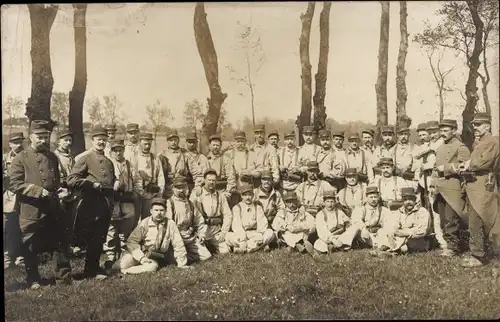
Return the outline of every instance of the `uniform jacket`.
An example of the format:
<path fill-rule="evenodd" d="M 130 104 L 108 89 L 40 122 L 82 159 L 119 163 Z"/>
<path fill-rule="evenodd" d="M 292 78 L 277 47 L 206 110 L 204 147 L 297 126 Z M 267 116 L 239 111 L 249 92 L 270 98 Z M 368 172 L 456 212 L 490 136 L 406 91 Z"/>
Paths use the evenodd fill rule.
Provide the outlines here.
<path fill-rule="evenodd" d="M 140 149 L 140 147 L 138 143 L 134 144 L 130 142 L 126 142 L 125 144 L 124 153 L 124 157 L 128 160 L 132 162 L 133 159 L 136 154 L 139 153 Z"/>
<path fill-rule="evenodd" d="M 354 209 L 355 207 L 363 205 L 365 201 L 365 195 L 366 185 L 362 183 L 358 183 L 357 185 L 353 186 L 346 185 L 346 187 L 340 190 L 338 194 L 338 199 L 341 204 L 350 208 Z"/>
<path fill-rule="evenodd" d="M 273 229 L 278 232 L 283 232 L 288 231 L 295 234 L 298 233 L 309 233 L 313 231 L 315 227 L 315 221 L 314 217 L 306 212 L 304 207 L 301 207 L 293 211 L 287 208 L 280 210 L 277 214 L 272 224 Z"/>
<path fill-rule="evenodd" d="M 351 217 L 352 225 L 360 228 L 367 227 L 378 227 L 382 228 L 387 229 L 394 226 L 393 214 L 387 207 L 379 206 L 373 207 L 367 203 L 363 206 L 355 208 L 352 213 Z"/>
<path fill-rule="evenodd" d="M 347 166 L 346 161 L 342 158 L 337 158 L 335 153 L 333 149 L 325 150 L 322 147 L 316 155 L 316 161 L 318 162 L 320 171 L 324 176 L 329 176 L 333 174 L 339 177 L 343 177 Z"/>
<path fill-rule="evenodd" d="M 273 188 L 271 190 L 269 194 L 268 194 L 260 188 L 254 188 L 254 201 L 258 203 L 262 208 L 267 219 L 272 223 L 272 221 L 276 215 L 278 211 L 285 208 L 285 204 L 284 203 L 280 192 Z"/>
<path fill-rule="evenodd" d="M 278 154 L 279 162 L 280 166 L 289 170 L 295 169 L 300 169 L 299 156 L 299 150 L 297 147 L 290 149 L 287 147 L 283 147 L 278 150 Z M 295 182 L 281 178 L 281 185 L 283 189 L 290 190 L 295 190 L 299 183 L 300 182 Z"/>
<path fill-rule="evenodd" d="M 310 161 L 316 161 L 317 157 L 317 155 L 319 152 L 321 148 L 319 145 L 315 144 L 316 143 L 310 144 L 304 143 L 299 149 L 299 164 L 302 166 L 306 166 L 307 162 Z"/>
<path fill-rule="evenodd" d="M 13 158 L 18 154 L 11 150 L 3 155 L 3 161 L 2 165 L 3 169 L 3 212 L 6 213 L 15 212 L 18 205 L 17 201 L 16 194 L 9 190 L 10 173 L 10 168 Z"/>
<path fill-rule="evenodd" d="M 207 155 L 208 162 L 211 169 L 216 170 L 218 178 L 227 180 L 227 185 L 225 191 L 230 192 L 234 191 L 236 188 L 236 178 L 233 163 L 231 157 L 227 152 L 223 154 L 215 155 L 210 151 Z"/>
<path fill-rule="evenodd" d="M 280 179 L 279 167 L 279 163 L 277 151 L 274 147 L 269 145 L 266 143 L 262 145 L 255 143 L 248 149 L 252 156 L 252 169 L 257 171 L 268 170 L 272 171 L 273 181 L 276 183 L 278 183 Z"/>
<path fill-rule="evenodd" d="M 315 221 L 315 225 L 317 233 L 319 238 L 327 243 L 332 241 L 333 236 L 342 234 L 345 230 L 350 221 L 349 217 L 341 210 L 335 207 L 331 212 L 324 207 L 316 216 Z"/>
<path fill-rule="evenodd" d="M 188 161 L 188 157 L 185 150 L 181 148 L 175 149 L 168 148 L 161 152 L 158 156 L 163 166 L 163 170 L 167 187 L 171 184 L 173 178 L 181 176 L 188 177 L 190 171 Z"/>
<path fill-rule="evenodd" d="M 197 152 L 188 151 L 184 154 L 186 154 L 188 161 L 188 166 L 190 174 L 193 180 L 193 183 L 197 186 L 202 186 L 204 179 L 204 172 L 210 167 L 209 162 L 206 156 L 202 154 Z"/>
<path fill-rule="evenodd" d="M 391 217 L 392 221 L 391 226 L 392 231 L 400 229 L 406 230 L 411 234 L 410 238 L 420 238 L 426 236 L 430 225 L 430 215 L 427 209 L 426 209 L 417 205 L 409 212 L 403 207 L 398 210 L 394 212 L 393 216 Z"/>
<path fill-rule="evenodd" d="M 258 203 L 253 202 L 249 205 L 242 201 L 236 205 L 233 209 L 233 218 L 231 227 L 237 238 L 244 240 L 247 239 L 246 232 L 249 231 L 254 231 L 263 234 L 268 228 L 268 221 L 264 214 L 262 207 Z"/>
<path fill-rule="evenodd" d="M 387 178 L 381 175 L 377 175 L 374 179 L 370 185 L 373 185 L 378 187 L 380 194 L 380 198 L 384 201 L 399 201 L 402 199 L 401 194 L 401 189 L 407 187 L 408 187 L 408 182 L 402 178 L 397 176 L 392 176 Z"/>
<path fill-rule="evenodd" d="M 411 144 L 403 144 L 398 142 L 394 147 L 394 160 L 396 168 L 397 168 L 403 171 L 410 171 L 412 170 L 413 162 L 413 154 L 414 146 Z"/>
<path fill-rule="evenodd" d="M 149 196 L 145 190 L 149 184 L 157 185 L 160 189 L 160 195 L 165 189 L 165 180 L 164 173 L 160 159 L 155 155 L 151 152 L 147 154 L 145 154 L 140 151 L 132 158 L 131 164 L 134 169 L 136 169 L 138 175 L 137 184 L 136 188 L 139 195 L 143 197 Z"/>
<path fill-rule="evenodd" d="M 370 162 L 370 159 L 363 149 L 359 149 L 355 151 L 350 148 L 345 150 L 346 158 L 347 168 L 356 168 L 359 172 L 367 175 L 369 179 L 373 178 L 373 167 Z"/>
<path fill-rule="evenodd" d="M 205 236 L 202 236 L 207 240 L 219 233 L 227 234 L 231 228 L 232 218 L 232 213 L 229 206 L 227 198 L 222 194 L 217 191 L 212 193 L 203 187 L 199 193 L 195 193 L 195 190 L 191 195 L 190 200 L 192 201 L 194 206 L 198 209 L 207 223 L 207 218 L 216 217 L 222 217 L 222 225 L 211 226 L 207 226 L 207 230 Z"/>
<path fill-rule="evenodd" d="M 184 240 L 191 240 L 197 235 L 204 236 L 207 228 L 205 222 L 205 221 L 198 208 L 194 207 L 193 203 L 187 199 L 182 199 L 174 195 L 167 201 L 166 215 L 168 219 L 172 220 L 176 223 L 181 235 Z"/>
<path fill-rule="evenodd" d="M 296 193 L 302 205 L 307 206 L 307 205 L 314 206 L 318 206 L 323 205 L 323 193 L 326 191 L 330 191 L 334 188 L 327 182 L 319 179 L 313 182 L 306 181 L 301 183 L 296 189 Z"/>
<path fill-rule="evenodd" d="M 75 161 L 71 153 L 66 153 L 57 149 L 53 152 L 58 157 L 59 161 L 59 169 L 61 176 L 61 181 L 66 181 L 68 176 L 71 174 Z"/>

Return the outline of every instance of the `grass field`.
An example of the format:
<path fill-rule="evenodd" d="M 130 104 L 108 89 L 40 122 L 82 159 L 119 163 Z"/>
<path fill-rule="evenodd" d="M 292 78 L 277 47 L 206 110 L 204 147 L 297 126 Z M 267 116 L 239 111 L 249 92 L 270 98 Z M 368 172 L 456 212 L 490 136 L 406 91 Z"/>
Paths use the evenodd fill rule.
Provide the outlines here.
<path fill-rule="evenodd" d="M 270 252 L 241 255 L 232 254 L 195 265 L 195 270 L 186 271 L 171 267 L 164 268 L 153 274 L 139 275 L 114 276 L 102 282 L 81 280 L 70 286 L 48 286 L 38 290 L 15 290 L 24 279 L 24 272 L 18 269 L 7 271 L 5 278 L 5 317 L 7 321 L 22 320 L 59 321 L 80 320 L 143 320 L 306 319 L 484 319 L 500 318 L 500 261 L 492 262 L 486 266 L 475 270 L 462 269 L 458 264 L 460 259 L 442 259 L 435 251 L 422 254 L 408 255 L 390 259 L 372 258 L 365 249 L 332 254 L 325 263 L 313 260 L 310 256 L 290 253 L 282 249 Z M 78 259 L 73 262 L 74 273 L 81 271 L 82 261 Z M 45 264 L 41 272 L 49 274 L 50 268 Z"/>

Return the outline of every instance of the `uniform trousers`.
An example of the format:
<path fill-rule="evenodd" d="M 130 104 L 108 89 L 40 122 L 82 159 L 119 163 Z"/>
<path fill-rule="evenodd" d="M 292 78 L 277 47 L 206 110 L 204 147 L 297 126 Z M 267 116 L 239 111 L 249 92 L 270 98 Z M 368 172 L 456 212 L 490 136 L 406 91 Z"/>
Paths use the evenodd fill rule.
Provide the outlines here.
<path fill-rule="evenodd" d="M 434 202 L 438 213 L 439 213 L 441 221 L 441 228 L 443 232 L 443 237 L 446 243 L 446 247 L 451 250 L 455 251 L 459 251 L 459 245 L 464 244 L 466 238 L 463 219 L 456 212 L 446 201 L 441 194 L 438 193 Z"/>

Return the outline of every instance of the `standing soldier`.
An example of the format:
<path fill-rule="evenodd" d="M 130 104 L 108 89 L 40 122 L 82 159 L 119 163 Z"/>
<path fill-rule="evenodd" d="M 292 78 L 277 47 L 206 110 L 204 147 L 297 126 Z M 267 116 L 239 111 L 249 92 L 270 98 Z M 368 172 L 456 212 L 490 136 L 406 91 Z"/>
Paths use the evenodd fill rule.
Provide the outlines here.
<path fill-rule="evenodd" d="M 321 147 L 317 155 L 317 161 L 319 165 L 320 171 L 320 178 L 328 182 L 339 191 L 340 186 L 334 186 L 338 181 L 343 178 L 346 167 L 347 167 L 343 159 L 336 159 L 336 155 L 331 146 L 331 132 L 327 130 L 321 130 L 319 133 Z"/>
<path fill-rule="evenodd" d="M 373 143 L 375 132 L 374 134 L 374 130 L 370 129 L 363 129 L 361 133 L 362 135 L 362 147 L 360 147 L 366 151 L 364 152 L 370 153 L 370 156 L 374 153 L 375 147 Z"/>
<path fill-rule="evenodd" d="M 212 135 L 209 139 L 210 146 L 209 147 L 209 152 L 207 156 L 208 161 L 210 169 L 214 169 L 217 173 L 217 178 L 216 189 L 226 198 L 230 201 L 232 193 L 236 187 L 236 181 L 234 172 L 234 168 L 230 156 L 221 153 L 221 148 L 222 140 L 219 135 Z"/>
<path fill-rule="evenodd" d="M 225 164 L 232 164 L 232 170 L 229 170 L 225 173 L 229 174 L 230 182 L 234 181 L 232 178 L 234 175 L 234 180 L 236 187 L 228 190 L 231 194 L 230 201 L 230 205 L 231 209 L 235 205 L 240 202 L 240 196 L 239 191 L 245 180 L 247 183 L 252 181 L 250 173 L 252 161 L 250 153 L 246 146 L 246 134 L 242 131 L 236 131 L 234 134 L 234 139 L 235 143 L 233 148 L 224 153 L 225 158 L 218 158 Z M 226 161 L 225 157 L 230 159 L 230 161 Z M 217 169 L 217 164 L 215 164 L 215 169 Z M 222 167 L 222 171 L 224 171 L 225 167 Z M 220 169 L 220 163 L 219 165 L 219 171 Z"/>
<path fill-rule="evenodd" d="M 150 215 L 151 203 L 152 199 L 162 195 L 165 189 L 165 179 L 161 161 L 155 154 L 151 152 L 151 147 L 153 139 L 153 135 L 150 133 L 141 133 L 140 138 L 140 149 L 131 162 L 132 167 L 136 169 L 139 177 L 137 184 L 138 195 L 135 206 L 136 214 L 135 223 L 136 223 Z"/>
<path fill-rule="evenodd" d="M 392 126 L 388 125 L 381 128 L 382 141 L 383 141 L 381 145 L 376 147 L 373 156 L 372 160 L 374 175 L 381 175 L 381 169 L 377 166 L 382 158 L 390 158 L 394 160 L 394 148 L 395 144 L 394 139 L 394 130 Z"/>
<path fill-rule="evenodd" d="M 90 151 L 77 160 L 68 179 L 68 187 L 80 190 L 82 197 L 79 207 L 78 221 L 82 230 L 82 234 L 87 246 L 84 271 L 85 277 L 101 280 L 107 278 L 107 274 L 100 266 L 100 258 L 109 228 L 113 204 L 112 191 L 118 191 L 120 182 L 116 179 L 113 164 L 104 154 L 107 138 L 107 134 L 105 130 L 102 126 L 96 126 L 91 130 L 92 144 Z"/>
<path fill-rule="evenodd" d="M 115 124 L 107 124 L 105 127 L 105 129 L 107 133 L 108 141 L 104 150 L 105 156 L 109 158 L 111 149 L 111 142 L 115 140 L 116 134 L 117 129 Z"/>
<path fill-rule="evenodd" d="M 200 190 L 204 180 L 203 175 L 206 170 L 210 168 L 210 166 L 207 157 L 198 151 L 197 148 L 198 140 L 196 132 L 186 134 L 186 151 L 185 153 L 188 159 L 188 167 L 190 171 L 187 178 L 188 182 L 188 188 L 190 193 L 195 187 Z"/>
<path fill-rule="evenodd" d="M 335 155 L 335 159 L 344 164 L 347 169 L 347 160 L 345 150 L 343 145 L 344 143 L 344 132 L 340 131 L 332 132 L 332 137 L 333 143 L 332 150 Z M 333 185 L 337 190 L 337 192 L 344 188 L 346 184 L 345 178 L 343 173 L 339 178 L 333 178 Z"/>
<path fill-rule="evenodd" d="M 347 184 L 345 188 L 339 191 L 337 195 L 339 203 L 344 207 L 346 213 L 349 217 L 354 209 L 355 208 L 363 205 L 365 201 L 365 195 L 366 183 L 360 183 L 358 177 L 358 172 L 356 168 L 348 168 L 345 173 L 346 179 Z"/>
<path fill-rule="evenodd" d="M 439 122 L 437 121 L 429 121 L 427 124 L 427 132 L 429 133 L 430 145 L 430 149 L 434 151 L 436 151 L 439 146 L 443 144 L 443 138 L 442 138 L 440 133 Z"/>
<path fill-rule="evenodd" d="M 408 127 L 401 127 L 398 131 L 398 143 L 394 147 L 394 152 L 395 174 L 400 177 L 407 181 L 408 186 L 416 186 L 414 182 L 414 172 L 412 172 L 413 166 L 413 152 L 414 148 L 412 144 L 409 143 L 409 136 L 410 132 Z"/>
<path fill-rule="evenodd" d="M 455 255 L 459 250 L 460 241 L 465 241 L 464 231 L 464 224 L 461 218 L 461 214 L 464 207 L 464 201 L 462 197 L 460 178 L 457 170 L 460 163 L 469 160 L 470 156 L 469 150 L 455 135 L 457 124 L 456 120 L 449 120 L 445 119 L 439 124 L 444 143 L 436 150 L 436 160 L 435 167 L 436 171 L 433 177 L 432 184 L 435 188 L 435 199 L 434 204 L 440 216 L 444 236 L 447 246 L 441 253 L 442 256 L 450 257 Z"/>
<path fill-rule="evenodd" d="M 303 126 L 303 133 L 304 143 L 299 149 L 299 163 L 301 164 L 303 173 L 307 171 L 307 163 L 310 161 L 316 161 L 318 152 L 319 152 L 320 148 L 315 142 L 314 126 Z"/>
<path fill-rule="evenodd" d="M 164 150 L 158 155 L 162 164 L 165 181 L 165 190 L 163 196 L 167 200 L 172 194 L 172 188 L 171 186 L 174 178 L 179 176 L 185 178 L 189 176 L 189 171 L 188 158 L 186 154 L 184 149 L 180 148 L 179 143 L 179 138 L 177 130 L 171 130 L 167 135 L 167 141 L 168 147 Z"/>
<path fill-rule="evenodd" d="M 10 181 L 9 190 L 16 194 L 19 199 L 20 209 L 20 224 L 22 239 L 22 253 L 24 257 L 28 284 L 34 289 L 40 289 L 41 277 L 38 270 L 38 262 L 37 255 L 46 243 L 52 244 L 55 277 L 59 281 L 66 283 L 71 283 L 71 267 L 67 255 L 69 248 L 66 242 L 67 221 L 61 210 L 57 194 L 60 187 L 60 176 L 57 157 L 49 149 L 50 127 L 49 122 L 33 120 L 31 124 L 30 145 L 27 149 L 16 155 L 12 161 L 10 171 Z"/>
<path fill-rule="evenodd" d="M 325 191 L 333 190 L 333 187 L 327 182 L 318 178 L 319 168 L 317 161 L 309 161 L 307 164 L 307 180 L 303 182 L 297 187 L 296 192 L 298 196 L 300 202 L 302 206 L 304 206 L 306 211 L 314 217 L 315 217 L 318 211 L 322 209 L 323 203 L 323 195 Z"/>
<path fill-rule="evenodd" d="M 126 133 L 127 141 L 125 144 L 125 148 L 124 157 L 128 160 L 132 162 L 133 159 L 137 154 L 139 150 L 139 125 L 136 123 L 130 123 L 126 125 Z"/>
<path fill-rule="evenodd" d="M 21 255 L 21 234 L 19 220 L 18 204 L 16 194 L 9 190 L 10 172 L 10 168 L 13 158 L 23 150 L 23 145 L 24 137 L 23 132 L 14 132 L 9 135 L 9 145 L 10 149 L 7 153 L 3 155 L 3 187 L 4 185 L 3 194 L 4 229 L 4 243 L 5 247 L 4 252 L 4 268 L 9 268 L 15 260 L 15 265 L 18 266 L 23 263 L 23 258 Z"/>
<path fill-rule="evenodd" d="M 278 186 L 280 178 L 278 155 L 276 150 L 273 146 L 269 145 L 265 142 L 265 125 L 261 124 L 262 125 L 255 125 L 254 129 L 255 139 L 255 143 L 248 149 L 251 153 L 253 162 L 254 178 L 254 187 L 258 187 L 260 183 L 259 182 L 260 176 L 258 173 L 265 169 L 270 170 L 273 175 L 273 183 Z"/>
<path fill-rule="evenodd" d="M 285 142 L 285 146 L 281 148 L 278 152 L 279 162 L 280 166 L 281 186 L 283 192 L 290 191 L 294 191 L 297 187 L 302 181 L 302 172 L 300 171 L 300 167 L 298 159 L 299 151 L 295 143 L 295 134 L 296 133 L 292 132 L 284 135 Z"/>
<path fill-rule="evenodd" d="M 394 171 L 394 162 L 392 158 L 382 158 L 378 165 L 381 171 L 381 175 L 376 176 L 370 185 L 373 185 L 377 187 L 382 205 L 383 205 L 391 210 L 397 210 L 402 206 L 402 202 L 401 189 L 407 186 L 407 181 L 399 177 L 393 175 Z"/>
<path fill-rule="evenodd" d="M 355 133 L 348 136 L 349 147 L 345 150 L 347 165 L 348 168 L 356 168 L 358 172 L 358 176 L 360 181 L 364 183 L 367 183 L 372 180 L 374 176 L 373 171 L 373 167 L 371 164 L 370 157 L 366 155 L 365 151 L 359 147 L 360 140 L 359 134 Z"/>
<path fill-rule="evenodd" d="M 493 253 L 500 254 L 500 195 L 499 191 L 500 163 L 499 138 L 491 135 L 491 116 L 485 113 L 478 113 L 474 118 L 472 123 L 474 130 L 474 134 L 477 141 L 469 160 L 460 166 L 460 170 L 466 179 L 467 209 L 470 236 L 469 243 L 471 252 L 471 256 L 465 257 L 461 265 L 465 267 L 475 267 L 483 265 L 487 253 L 485 244 L 485 240 L 491 246 Z"/>
<path fill-rule="evenodd" d="M 279 140 L 280 142 L 279 133 L 275 130 L 273 131 L 271 131 L 268 135 L 268 142 L 270 146 L 274 147 L 274 148 L 276 151 L 276 153 L 279 149 Z"/>

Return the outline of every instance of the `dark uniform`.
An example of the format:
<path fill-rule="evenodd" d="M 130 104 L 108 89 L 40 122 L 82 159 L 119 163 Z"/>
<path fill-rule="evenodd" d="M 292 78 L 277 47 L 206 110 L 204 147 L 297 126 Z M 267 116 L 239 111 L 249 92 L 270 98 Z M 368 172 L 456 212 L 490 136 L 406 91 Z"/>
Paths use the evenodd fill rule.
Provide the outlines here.
<path fill-rule="evenodd" d="M 93 148 L 83 155 L 76 161 L 68 180 L 68 184 L 70 188 L 76 189 L 80 190 L 82 198 L 78 207 L 78 227 L 81 231 L 82 237 L 87 247 L 86 258 L 84 272 L 90 278 L 102 273 L 100 270 L 99 261 L 110 224 L 113 201 L 113 186 L 116 179 L 112 161 L 105 156 L 103 151 L 98 151 Z M 99 135 L 107 136 L 104 128 L 97 126 L 92 131 L 92 138 Z M 93 183 L 101 183 L 101 189 L 93 189 Z"/>
<path fill-rule="evenodd" d="M 60 184 L 60 176 L 57 156 L 48 150 L 39 153 L 31 146 L 13 158 L 10 171 L 10 190 L 18 195 L 20 206 L 20 225 L 22 236 L 22 254 L 24 255 L 28 284 L 40 282 L 41 278 L 38 271 L 37 253 L 43 250 L 54 250 L 53 257 L 56 279 L 70 280 L 71 276 L 71 267 L 67 257 L 68 246 L 64 237 L 66 232 L 67 222 L 62 214 L 57 194 Z M 32 121 L 32 133 L 50 133 L 49 124 L 44 121 Z M 42 193 L 44 189 L 49 192 L 48 196 L 42 198 Z"/>

